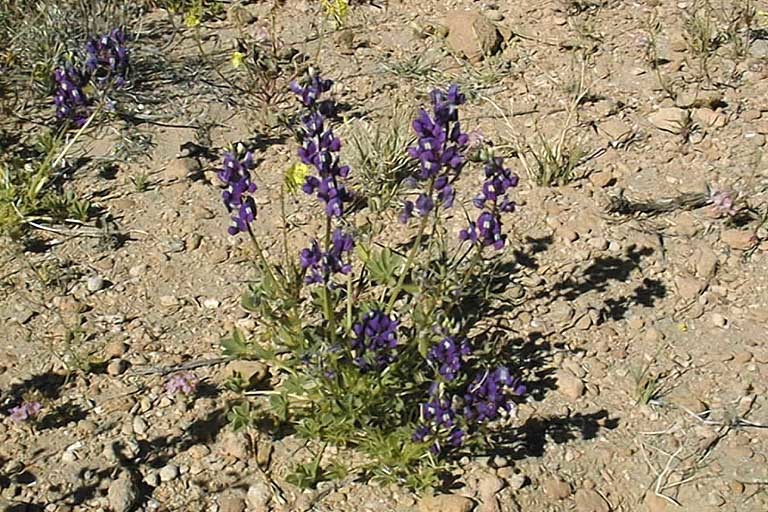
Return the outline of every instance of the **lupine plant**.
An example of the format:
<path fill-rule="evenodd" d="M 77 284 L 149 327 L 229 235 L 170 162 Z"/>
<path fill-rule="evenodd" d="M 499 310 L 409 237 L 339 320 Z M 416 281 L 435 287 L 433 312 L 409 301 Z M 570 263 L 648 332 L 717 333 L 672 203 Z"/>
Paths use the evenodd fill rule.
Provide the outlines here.
<path fill-rule="evenodd" d="M 220 177 L 224 184 L 223 203 L 234 216 L 230 234 L 248 233 L 254 244 L 259 275 L 243 298 L 243 306 L 259 317 L 258 339 L 248 340 L 237 330 L 223 344 L 230 356 L 268 360 L 281 385 L 267 392 L 272 417 L 293 424 L 298 434 L 316 442 L 359 449 L 365 459 L 353 469 L 366 476 L 419 488 L 434 485 L 450 461 L 484 443 L 489 432 L 514 418 L 515 403 L 526 391 L 513 369 L 499 359 L 497 346 L 479 341 L 472 331 L 479 315 L 468 315 L 463 305 L 483 294 L 483 283 L 506 243 L 504 217 L 516 208 L 510 194 L 519 179 L 487 145 L 475 154 L 484 164 L 482 190 L 466 202 L 478 210 L 460 231 L 448 235 L 444 221 L 446 211 L 457 208 L 456 180 L 470 168 L 469 138 L 460 124 L 460 108 L 466 99 L 457 86 L 431 92 L 431 109 L 421 109 L 412 124 L 417 140 L 407 153 L 417 163 L 414 174 L 401 182 L 403 202 L 400 212 L 379 212 L 382 218 L 355 223 L 349 178 L 353 170 L 342 163 L 342 140 L 334 133 L 334 103 L 324 98 L 333 84 L 312 70 L 305 79 L 290 86 L 305 112 L 300 117 L 298 160 L 285 180 L 317 200 L 323 229 L 319 237 L 311 237 L 297 254 L 290 254 L 287 230 L 283 230 L 284 264 L 269 263 L 251 226 L 256 216 L 252 198 L 257 189 L 250 176 L 254 159 L 243 147 L 225 155 Z M 382 246 L 378 240 L 393 215 L 415 232 L 407 251 Z M 319 457 L 313 457 L 314 471 L 299 470 L 303 484 L 312 484 L 329 472 L 318 471 Z"/>
<path fill-rule="evenodd" d="M 54 99 L 56 117 L 63 123 L 69 122 L 78 127 L 85 125 L 92 113 L 92 107 L 98 98 L 103 104 L 109 88 L 118 88 L 125 85 L 129 66 L 129 59 L 125 35 L 121 29 L 114 29 L 110 33 L 88 41 L 85 46 L 84 63 L 69 62 L 54 71 L 54 80 L 55 84 Z"/>

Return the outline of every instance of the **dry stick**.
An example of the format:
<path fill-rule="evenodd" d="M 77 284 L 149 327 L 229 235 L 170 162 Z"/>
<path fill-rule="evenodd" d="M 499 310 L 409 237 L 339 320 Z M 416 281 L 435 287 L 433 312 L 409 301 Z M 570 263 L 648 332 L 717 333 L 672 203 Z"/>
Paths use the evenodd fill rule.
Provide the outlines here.
<path fill-rule="evenodd" d="M 232 360 L 228 357 L 221 357 L 219 358 L 215 358 L 192 361 L 185 363 L 164 367 L 160 367 L 150 366 L 131 371 L 127 374 L 131 375 L 147 375 L 154 374 L 165 375 L 179 371 L 184 371 L 202 367 L 219 365 Z"/>

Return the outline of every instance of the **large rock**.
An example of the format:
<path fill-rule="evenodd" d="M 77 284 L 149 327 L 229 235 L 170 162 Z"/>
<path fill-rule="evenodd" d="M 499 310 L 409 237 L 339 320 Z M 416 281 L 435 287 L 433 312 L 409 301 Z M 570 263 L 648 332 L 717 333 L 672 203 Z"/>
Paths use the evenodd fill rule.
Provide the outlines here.
<path fill-rule="evenodd" d="M 451 49 L 463 55 L 472 63 L 478 63 L 488 56 L 496 53 L 501 49 L 502 37 L 497 28 L 490 20 L 479 12 L 471 11 L 453 11 L 446 16 L 445 24 L 448 29 L 447 41 Z"/>

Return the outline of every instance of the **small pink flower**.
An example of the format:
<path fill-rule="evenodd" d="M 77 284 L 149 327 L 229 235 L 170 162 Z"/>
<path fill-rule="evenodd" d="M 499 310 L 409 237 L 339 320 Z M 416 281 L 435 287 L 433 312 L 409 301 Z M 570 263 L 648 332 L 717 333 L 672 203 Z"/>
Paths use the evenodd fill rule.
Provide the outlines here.
<path fill-rule="evenodd" d="M 166 390 L 168 394 L 172 395 L 180 393 L 187 395 L 191 395 L 196 391 L 199 380 L 192 372 L 182 372 L 174 375 L 169 378 L 165 385 Z"/>
<path fill-rule="evenodd" d="M 736 210 L 734 207 L 734 199 L 732 195 L 729 191 L 719 190 L 713 190 L 710 194 L 710 200 L 714 210 L 717 214 L 722 215 L 734 216 L 736 214 Z"/>
<path fill-rule="evenodd" d="M 9 410 L 10 417 L 15 421 L 19 422 L 23 422 L 36 417 L 42 409 L 42 405 L 38 402 L 23 402 L 21 405 L 14 407 Z"/>

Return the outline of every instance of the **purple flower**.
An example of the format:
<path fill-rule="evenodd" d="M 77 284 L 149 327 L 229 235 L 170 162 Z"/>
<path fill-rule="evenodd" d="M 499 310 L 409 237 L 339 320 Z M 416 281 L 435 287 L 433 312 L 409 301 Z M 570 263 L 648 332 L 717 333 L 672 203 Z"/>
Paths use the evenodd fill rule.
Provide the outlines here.
<path fill-rule="evenodd" d="M 290 87 L 291 91 L 297 95 L 304 106 L 309 107 L 313 107 L 316 103 L 321 95 L 331 89 L 333 82 L 328 79 L 322 79 L 318 74 L 311 74 L 303 85 L 296 81 L 291 82 Z"/>
<path fill-rule="evenodd" d="M 257 190 L 256 184 L 251 181 L 250 171 L 256 166 L 251 152 L 246 152 L 243 158 L 239 159 L 235 153 L 227 152 L 224 156 L 223 166 L 217 173 L 220 180 L 226 185 L 226 189 L 222 192 L 222 199 L 226 208 L 231 213 L 235 214 L 231 217 L 232 224 L 227 231 L 232 235 L 248 231 L 251 224 L 255 219 L 256 213 L 255 201 L 251 195 Z"/>
<path fill-rule="evenodd" d="M 434 90 L 430 95 L 432 103 L 432 115 L 422 108 L 412 126 L 418 138 L 416 145 L 408 149 L 409 156 L 419 162 L 419 170 L 416 177 L 422 181 L 430 181 L 430 192 L 420 196 L 416 203 L 416 209 L 421 215 L 425 215 L 434 207 L 435 201 L 447 208 L 451 208 L 454 197 L 454 190 L 450 184 L 460 173 L 466 161 L 464 154 L 469 140 L 468 134 L 462 132 L 458 118 L 458 107 L 466 101 L 456 85 L 451 85 L 447 91 Z M 407 201 L 400 221 L 407 221 L 414 209 Z M 423 207 L 419 208 L 419 199 Z"/>
<path fill-rule="evenodd" d="M 515 204 L 508 195 L 510 189 L 518 186 L 519 178 L 508 169 L 504 167 L 503 159 L 489 156 L 484 168 L 486 178 L 483 184 L 481 192 L 473 201 L 476 207 L 483 210 L 479 215 L 476 222 L 471 221 L 468 227 L 459 232 L 460 240 L 472 243 L 480 243 L 482 247 L 491 246 L 498 250 L 504 248 L 506 236 L 502 234 L 502 222 L 500 214 L 514 211 Z"/>
<path fill-rule="evenodd" d="M 86 67 L 91 74 L 96 84 L 101 85 L 112 83 L 118 86 L 124 85 L 129 63 L 125 34 L 119 29 L 114 29 L 109 33 L 97 39 L 86 42 Z"/>
<path fill-rule="evenodd" d="M 463 415 L 468 422 L 482 423 L 495 420 L 502 414 L 510 413 L 513 408 L 513 403 L 509 397 L 514 396 L 520 396 L 524 394 L 527 388 L 517 379 L 512 377 L 507 367 L 500 367 L 492 371 L 486 370 L 477 375 L 468 387 L 464 397 L 464 408 Z"/>
<path fill-rule="evenodd" d="M 54 73 L 54 79 L 56 83 L 56 89 L 54 95 L 54 102 L 56 113 L 56 117 L 60 120 L 70 120 L 74 125 L 79 127 L 84 125 L 89 115 L 88 107 L 90 102 L 83 90 L 87 82 L 87 78 L 71 64 L 63 68 L 56 69 Z"/>
<path fill-rule="evenodd" d="M 165 385 L 166 392 L 170 395 L 181 393 L 185 395 L 191 395 L 196 391 L 199 381 L 199 379 L 192 372 L 181 372 L 173 375 L 169 378 Z"/>
<path fill-rule="evenodd" d="M 40 413 L 42 406 L 39 402 L 26 402 L 26 401 L 18 406 L 14 407 L 9 410 L 9 415 L 14 421 L 23 422 L 33 419 Z"/>
<path fill-rule="evenodd" d="M 304 281 L 308 284 L 319 283 L 330 284 L 332 275 L 340 273 L 345 275 L 351 273 L 351 265 L 346 258 L 354 248 L 354 239 L 352 235 L 343 233 L 340 228 L 336 228 L 332 235 L 329 250 L 324 253 L 321 249 L 317 240 L 313 240 L 310 247 L 302 250 L 299 257 L 301 269 L 309 271 Z"/>
<path fill-rule="evenodd" d="M 372 369 L 382 369 L 394 361 L 394 351 L 397 346 L 397 334 L 398 322 L 379 310 L 374 310 L 365 314 L 360 322 L 354 325 L 352 329 L 355 335 L 351 345 L 354 355 L 354 362 L 361 370 L 366 371 Z"/>
<path fill-rule="evenodd" d="M 308 110 L 302 118 L 302 131 L 301 136 L 302 146 L 298 149 L 297 154 L 302 162 L 317 169 L 317 176 L 308 176 L 302 188 L 306 194 L 315 194 L 325 205 L 325 213 L 330 217 L 342 217 L 344 213 L 344 205 L 353 198 L 342 182 L 349 175 L 349 166 L 340 165 L 338 154 L 341 148 L 341 140 L 335 136 L 331 127 L 326 127 L 326 120 L 318 102 L 319 96 L 331 89 L 332 81 L 322 79 L 317 75 L 310 75 L 304 86 L 294 82 L 289 86 Z"/>
<path fill-rule="evenodd" d="M 428 361 L 438 367 L 438 373 L 447 381 L 451 381 L 455 379 L 461 369 L 462 358 L 470 354 L 470 349 L 467 343 L 463 340 L 457 342 L 454 337 L 448 336 L 432 347 L 427 356 Z"/>
<path fill-rule="evenodd" d="M 502 224 L 499 215 L 484 210 L 479 216 L 476 222 L 471 222 L 467 228 L 461 230 L 459 234 L 460 240 L 475 243 L 481 243 L 482 247 L 491 246 L 500 251 L 505 245 L 506 235 L 502 235 L 501 228 Z"/>
<path fill-rule="evenodd" d="M 462 445 L 466 432 L 457 423 L 458 416 L 450 400 L 433 396 L 431 401 L 421 404 L 420 411 L 420 422 L 417 426 L 412 436 L 412 440 L 416 442 L 431 442 L 430 450 L 433 454 L 437 455 L 443 452 L 445 448 L 456 448 Z"/>

